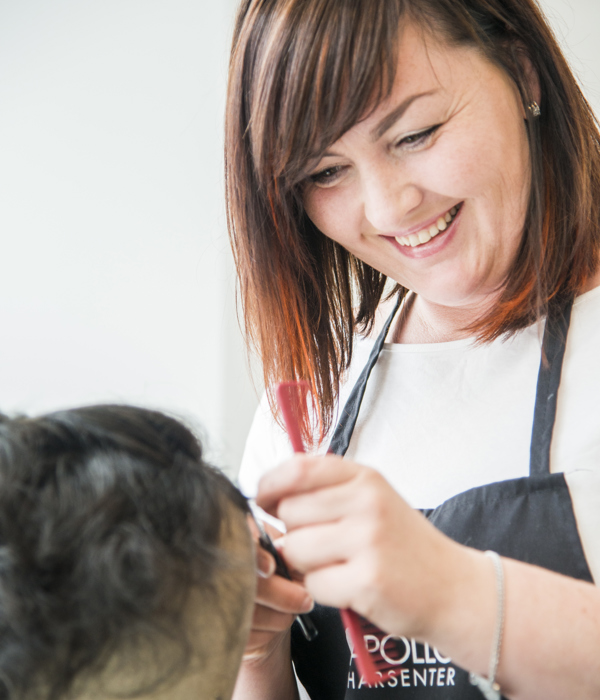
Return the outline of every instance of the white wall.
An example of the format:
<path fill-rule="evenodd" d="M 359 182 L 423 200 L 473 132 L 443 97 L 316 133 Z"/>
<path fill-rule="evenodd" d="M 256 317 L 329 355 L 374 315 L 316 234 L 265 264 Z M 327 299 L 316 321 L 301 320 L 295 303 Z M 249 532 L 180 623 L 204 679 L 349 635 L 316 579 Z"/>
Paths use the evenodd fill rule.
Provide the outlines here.
<path fill-rule="evenodd" d="M 600 28 L 600 0 L 539 0 L 540 5 L 548 17 L 553 28 L 574 71 L 578 77 L 586 96 L 597 114 L 600 115 L 600 43 L 598 39 L 598 32 Z"/>
<path fill-rule="evenodd" d="M 128 401 L 170 410 L 207 429 L 214 459 L 235 470 L 256 399 L 248 378 L 233 308 L 233 275 L 226 237 L 222 192 L 221 140 L 227 54 L 235 0 L 0 0 L 0 387 L 0 410 L 33 412 L 98 401 Z M 600 0 L 542 0 L 592 101 L 600 114 L 600 55 L 596 36 L 600 21 Z"/>
<path fill-rule="evenodd" d="M 124 401 L 169 409 L 207 428 L 214 458 L 235 469 L 256 398 L 247 377 L 233 306 L 233 281 L 223 208 L 222 132 L 227 56 L 235 0 L 1 0 L 0 9 L 0 410 L 34 412 L 89 402 Z"/>

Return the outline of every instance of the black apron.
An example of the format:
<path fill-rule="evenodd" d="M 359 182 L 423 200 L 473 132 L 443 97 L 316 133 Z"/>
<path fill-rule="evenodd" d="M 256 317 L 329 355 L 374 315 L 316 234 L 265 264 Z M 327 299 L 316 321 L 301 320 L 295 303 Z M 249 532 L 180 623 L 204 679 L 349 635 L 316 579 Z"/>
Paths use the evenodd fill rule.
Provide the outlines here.
<path fill-rule="evenodd" d="M 489 484 L 468 490 L 451 498 L 438 507 L 423 512 L 437 528 L 459 543 L 481 550 L 493 550 L 504 556 L 539 566 L 578 579 L 593 582 L 580 541 L 567 484 L 562 473 L 550 474 L 550 447 L 556 412 L 557 396 L 571 312 L 572 300 L 551 305 L 545 328 L 537 387 L 530 454 L 530 475 L 526 477 Z M 292 656 L 298 676 L 313 700 L 390 699 L 441 699 L 482 700 L 481 692 L 469 683 L 468 673 L 427 645 L 385 634 L 366 621 L 363 630 L 365 641 L 381 673 L 381 681 L 376 688 L 368 686 L 357 671 L 339 614 L 336 609 L 317 606 L 312 616 L 319 630 L 319 636 L 312 642 L 307 642 L 295 625 L 292 629 Z M 347 451 L 370 374 L 378 358 L 391 323 L 397 309 L 397 305 L 376 342 L 369 359 L 349 397 L 333 435 L 330 451 L 343 456 Z"/>

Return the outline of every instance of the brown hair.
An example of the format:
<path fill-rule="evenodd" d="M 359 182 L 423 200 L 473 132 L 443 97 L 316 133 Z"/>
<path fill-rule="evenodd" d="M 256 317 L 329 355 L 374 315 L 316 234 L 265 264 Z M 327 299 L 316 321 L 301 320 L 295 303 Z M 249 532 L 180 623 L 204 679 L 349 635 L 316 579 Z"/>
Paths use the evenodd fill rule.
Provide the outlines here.
<path fill-rule="evenodd" d="M 384 275 L 362 262 L 316 229 L 303 209 L 301 188 L 308 165 L 390 93 L 394 78 L 401 21 L 408 19 L 440 32 L 452 45 L 476 45 L 488 59 L 502 68 L 519 88 L 524 106 L 531 102 L 524 55 L 537 74 L 542 96 L 542 116 L 527 120 L 531 157 L 532 183 L 522 241 L 497 306 L 470 329 L 484 342 L 526 327 L 546 312 L 548 302 L 558 294 L 576 294 L 597 269 L 600 240 L 600 138 L 596 120 L 535 0 L 244 0 L 238 12 L 231 54 L 226 123 L 226 180 L 229 230 L 238 273 L 247 336 L 262 358 L 266 388 L 281 380 L 304 379 L 311 384 L 321 423 L 320 438 L 329 430 L 341 375 L 351 362 L 353 332 L 370 330 L 387 281 Z"/>

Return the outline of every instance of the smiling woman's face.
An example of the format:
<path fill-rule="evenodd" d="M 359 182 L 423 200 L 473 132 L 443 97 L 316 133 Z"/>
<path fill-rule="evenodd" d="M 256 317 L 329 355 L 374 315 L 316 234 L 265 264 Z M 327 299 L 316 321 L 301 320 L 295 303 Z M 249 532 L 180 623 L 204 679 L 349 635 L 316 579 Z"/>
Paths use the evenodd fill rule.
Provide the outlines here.
<path fill-rule="evenodd" d="M 517 88 L 503 71 L 489 62 L 474 48 L 451 46 L 409 24 L 401 35 L 396 79 L 390 97 L 328 148 L 306 182 L 304 193 L 305 211 L 322 232 L 365 262 L 432 303 L 445 306 L 483 308 L 492 301 L 503 282 L 520 243 L 527 206 L 530 178 L 529 151 L 524 112 Z"/>

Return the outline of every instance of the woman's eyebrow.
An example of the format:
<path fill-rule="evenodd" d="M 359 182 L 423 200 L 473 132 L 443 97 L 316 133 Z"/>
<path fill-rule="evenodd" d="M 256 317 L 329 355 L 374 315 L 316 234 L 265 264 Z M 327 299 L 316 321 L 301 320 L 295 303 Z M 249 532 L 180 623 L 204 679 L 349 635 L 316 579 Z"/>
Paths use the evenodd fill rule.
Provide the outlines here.
<path fill-rule="evenodd" d="M 429 91 L 409 96 L 405 99 L 394 109 L 381 120 L 371 131 L 371 136 L 374 141 L 378 140 L 395 122 L 401 118 L 414 101 L 420 98 L 432 95 L 438 91 L 438 89 L 434 89 Z"/>

